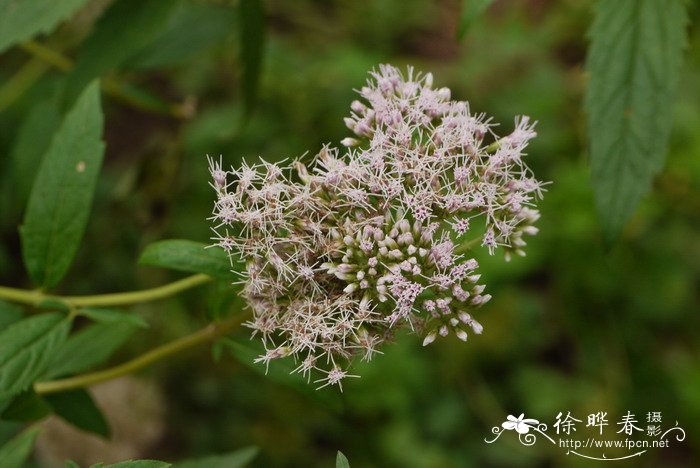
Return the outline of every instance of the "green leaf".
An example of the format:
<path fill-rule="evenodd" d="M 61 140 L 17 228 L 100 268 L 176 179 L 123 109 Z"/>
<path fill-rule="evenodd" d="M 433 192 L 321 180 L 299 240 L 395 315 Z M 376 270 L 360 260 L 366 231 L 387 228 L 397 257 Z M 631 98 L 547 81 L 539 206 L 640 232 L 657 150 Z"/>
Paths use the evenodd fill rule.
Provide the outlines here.
<path fill-rule="evenodd" d="M 590 78 L 587 88 L 585 103 L 588 116 L 588 138 L 590 150 L 591 176 L 597 207 L 608 243 L 618 237 L 643 195 L 649 190 L 652 179 L 663 167 L 672 121 L 672 107 L 686 39 L 687 18 L 683 0 L 620 0 L 598 2 L 595 19 L 590 31 L 591 42 L 586 65 Z"/>
<path fill-rule="evenodd" d="M 88 326 L 69 337 L 55 352 L 49 369 L 44 378 L 49 379 L 76 373 L 87 371 L 104 362 L 133 335 L 136 328 L 132 323 L 96 323 Z"/>
<path fill-rule="evenodd" d="M 48 149 L 53 135 L 60 125 L 61 116 L 57 104 L 52 100 L 48 100 L 39 103 L 31 109 L 20 125 L 11 155 L 12 167 L 12 180 L 14 187 L 14 195 L 17 205 L 23 207 L 25 206 L 42 157 Z"/>
<path fill-rule="evenodd" d="M 220 247 L 207 247 L 205 244 L 187 240 L 165 240 L 153 243 L 146 247 L 139 260 L 140 264 L 167 268 L 182 271 L 206 274 L 216 278 L 231 280 L 233 278 L 230 262 L 227 255 Z"/>
<path fill-rule="evenodd" d="M 56 350 L 65 340 L 70 327 L 70 320 L 59 313 L 49 313 L 21 320 L 0 332 L 0 401 L 15 396 L 28 388 L 38 378 L 44 373 Z"/>
<path fill-rule="evenodd" d="M 261 73 L 265 36 L 265 14 L 263 5 L 261 0 L 240 0 L 240 54 L 242 70 L 241 84 L 245 111 L 249 115 L 253 110 L 257 101 L 259 82 Z"/>
<path fill-rule="evenodd" d="M 64 466 L 64 468 L 80 468 L 80 466 L 75 462 L 70 460 L 66 460 Z"/>
<path fill-rule="evenodd" d="M 494 0 L 463 0 L 462 5 L 462 12 L 459 23 L 457 35 L 458 39 L 462 39 L 476 19 L 483 14 L 488 7 L 492 4 Z"/>
<path fill-rule="evenodd" d="M 0 0 L 0 53 L 15 44 L 26 40 L 38 34 L 51 32 L 59 23 L 69 18 L 89 0 L 35 0 L 29 1 L 7 0 Z"/>
<path fill-rule="evenodd" d="M 23 315 L 23 311 L 22 307 L 0 300 L 0 331 L 1 331 L 10 325 L 22 319 Z"/>
<path fill-rule="evenodd" d="M 350 465 L 348 460 L 342 452 L 338 451 L 337 453 L 336 460 L 336 468 L 350 468 Z"/>
<path fill-rule="evenodd" d="M 111 324 L 116 324 L 120 323 L 142 328 L 149 328 L 148 323 L 140 316 L 134 313 L 126 311 L 113 309 L 85 308 L 80 310 L 80 315 L 91 319 L 98 323 Z"/>
<path fill-rule="evenodd" d="M 12 401 L 2 412 L 1 419 L 7 421 L 30 422 L 41 419 L 48 415 L 52 412 L 52 408 L 38 395 L 31 388 L 15 397 Z"/>
<path fill-rule="evenodd" d="M 110 428 L 105 418 L 100 410 L 97 406 L 89 393 L 83 389 L 78 389 L 71 391 L 49 394 L 44 397 L 55 413 L 69 423 L 80 429 L 100 435 L 106 438 L 110 438 Z"/>
<path fill-rule="evenodd" d="M 187 460 L 175 463 L 174 468 L 239 468 L 247 466 L 257 455 L 259 451 L 257 447 L 247 447 L 227 454 L 211 456 L 197 459 Z"/>
<path fill-rule="evenodd" d="M 165 462 L 152 460 L 131 460 L 113 464 L 105 465 L 101 463 L 97 464 L 91 466 L 91 468 L 167 468 L 173 466 L 170 464 Z"/>
<path fill-rule="evenodd" d="M 228 5 L 195 4 L 190 2 L 181 2 L 179 7 L 171 16 L 166 30 L 128 61 L 126 65 L 132 68 L 160 68 L 179 64 L 201 53 L 230 35 L 235 28 L 237 17 L 236 12 Z"/>
<path fill-rule="evenodd" d="M 69 78 L 66 91 L 67 101 L 71 102 L 88 82 L 117 67 L 141 49 L 166 27 L 168 19 L 179 2 L 169 0 L 120 0 L 113 3 L 98 21 L 90 35 L 82 44 L 76 60 L 76 64 Z"/>
<path fill-rule="evenodd" d="M 65 118 L 53 139 L 50 147 L 41 164 L 31 192 L 23 225 L 20 229 L 23 259 L 34 282 L 47 288 L 51 288 L 60 282 L 70 266 L 76 254 L 86 227 L 92 203 L 93 195 L 103 157 L 104 147 L 101 138 L 103 122 L 98 83 L 96 82 L 87 88 Z"/>
<path fill-rule="evenodd" d="M 0 448 L 0 458 L 3 468 L 22 468 L 26 460 L 31 452 L 37 435 L 40 429 L 35 427 L 26 430 L 16 436 Z"/>

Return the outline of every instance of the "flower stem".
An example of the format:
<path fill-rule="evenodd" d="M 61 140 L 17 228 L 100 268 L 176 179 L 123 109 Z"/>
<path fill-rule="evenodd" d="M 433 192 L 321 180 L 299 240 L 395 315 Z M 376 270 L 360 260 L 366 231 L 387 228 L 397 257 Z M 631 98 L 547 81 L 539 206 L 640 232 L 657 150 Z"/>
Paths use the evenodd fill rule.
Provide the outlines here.
<path fill-rule="evenodd" d="M 87 387 L 99 383 L 111 380 L 137 371 L 181 351 L 212 340 L 229 332 L 238 326 L 247 318 L 247 314 L 241 314 L 230 319 L 217 323 L 213 323 L 202 329 L 153 349 L 136 358 L 114 367 L 92 373 L 85 374 L 59 380 L 34 383 L 34 391 L 38 394 L 47 394 Z"/>
<path fill-rule="evenodd" d="M 183 291 L 203 284 L 212 280 L 210 276 L 202 274 L 196 274 L 186 278 L 161 286 L 145 290 L 120 293 L 83 296 L 59 296 L 46 294 L 38 290 L 32 291 L 0 286 L 0 299 L 5 299 L 11 301 L 35 306 L 46 301 L 57 301 L 70 307 L 109 306 L 120 306 L 151 301 L 171 296 Z"/>

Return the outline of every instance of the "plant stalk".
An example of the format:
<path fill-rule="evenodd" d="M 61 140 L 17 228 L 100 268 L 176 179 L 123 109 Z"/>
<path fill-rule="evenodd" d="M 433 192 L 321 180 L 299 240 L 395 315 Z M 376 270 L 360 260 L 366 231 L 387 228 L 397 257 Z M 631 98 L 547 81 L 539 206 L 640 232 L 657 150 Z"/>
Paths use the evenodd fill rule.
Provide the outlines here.
<path fill-rule="evenodd" d="M 200 330 L 153 349 L 136 358 L 117 366 L 100 371 L 52 381 L 34 383 L 34 391 L 38 394 L 49 394 L 87 387 L 130 374 L 179 352 L 203 343 L 208 342 L 229 332 L 238 326 L 247 318 L 247 314 L 240 315 L 224 321 L 211 324 Z"/>
<path fill-rule="evenodd" d="M 5 299 L 14 302 L 35 306 L 47 301 L 54 301 L 62 303 L 71 308 L 78 307 L 94 307 L 121 306 L 151 301 L 171 296 L 183 291 L 211 281 L 213 278 L 204 274 L 196 274 L 186 278 L 161 286 L 145 290 L 119 293 L 82 296 L 62 296 L 46 294 L 39 290 L 32 291 L 0 286 L 0 299 Z"/>

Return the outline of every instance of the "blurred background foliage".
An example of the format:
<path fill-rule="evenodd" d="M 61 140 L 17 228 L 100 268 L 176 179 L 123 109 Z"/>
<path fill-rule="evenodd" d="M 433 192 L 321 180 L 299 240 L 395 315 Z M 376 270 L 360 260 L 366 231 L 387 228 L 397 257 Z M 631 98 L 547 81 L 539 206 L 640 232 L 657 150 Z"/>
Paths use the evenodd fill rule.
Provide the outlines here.
<path fill-rule="evenodd" d="M 553 181 L 541 205 L 540 234 L 531 242 L 527 257 L 507 263 L 479 252 L 483 276 L 494 299 L 478 316 L 486 331 L 464 343 L 444 339 L 425 349 L 415 336 L 405 335 L 372 362 L 355 366 L 362 378 L 349 381 L 342 396 L 334 388 L 316 392 L 275 367 L 264 377 L 264 369 L 250 365 L 245 330 L 233 334 L 234 345 L 218 347 L 218 363 L 204 347 L 156 366 L 143 374 L 159 387 L 166 410 L 141 416 L 164 418 L 162 435 L 142 456 L 168 460 L 227 451 L 249 445 L 261 447 L 255 466 L 332 466 L 338 448 L 354 466 L 444 467 L 580 465 L 584 463 L 540 443 L 531 449 L 506 436 L 491 446 L 483 441 L 507 414 L 521 414 L 552 424 L 559 410 L 585 420 L 587 413 L 607 410 L 612 427 L 628 409 L 642 418 L 649 411 L 663 411 L 665 427 L 677 422 L 688 431 L 687 441 L 644 454 L 635 465 L 690 466 L 700 458 L 700 27 L 691 28 L 667 165 L 614 249 L 605 250 L 590 188 L 581 104 L 585 82 L 586 31 L 592 18 L 591 3 L 574 0 L 497 0 L 471 22 L 458 40 L 463 5 L 457 0 L 328 0 L 264 1 L 264 30 L 249 21 L 238 2 L 216 1 L 143 2 L 120 0 L 115 3 L 95 0 L 38 43 L 61 55 L 44 58 L 29 46 L 6 50 L 0 58 L 0 285 L 29 287 L 22 265 L 17 231 L 38 161 L 67 104 L 91 77 L 102 76 L 107 151 L 88 231 L 77 261 L 58 292 L 69 294 L 107 293 L 156 286 L 178 277 L 172 272 L 137 266 L 138 253 L 149 243 L 163 238 L 210 239 L 208 216 L 215 196 L 208 184 L 206 155 L 222 155 L 225 165 L 238 165 L 241 160 L 297 158 L 348 135 L 342 120 L 370 68 L 385 62 L 434 72 L 436 84 L 451 87 L 455 98 L 469 101 L 474 112 L 487 112 L 507 131 L 517 113 L 538 119 L 538 136 L 529 150 L 528 162 L 540 179 Z M 211 285 L 162 302 L 138 306 L 152 328 L 138 332 L 114 358 L 116 362 L 201 326 L 216 311 L 222 285 Z M 244 84 L 241 80 L 255 79 L 256 64 L 248 62 L 258 46 L 262 52 L 259 82 Z M 700 24 L 700 7 L 690 8 L 694 25 Z M 233 299 L 232 312 L 243 306 Z M 248 52 L 241 41 L 253 41 Z"/>

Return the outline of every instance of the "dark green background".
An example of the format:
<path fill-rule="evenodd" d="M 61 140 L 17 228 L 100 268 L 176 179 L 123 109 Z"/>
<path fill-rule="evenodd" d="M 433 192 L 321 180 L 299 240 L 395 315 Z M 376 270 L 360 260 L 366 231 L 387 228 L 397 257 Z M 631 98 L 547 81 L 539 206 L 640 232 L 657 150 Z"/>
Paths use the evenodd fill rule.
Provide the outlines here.
<path fill-rule="evenodd" d="M 666 166 L 614 249 L 605 250 L 589 184 L 582 104 L 587 29 L 593 15 L 588 1 L 500 0 L 472 23 L 463 40 L 456 39 L 461 2 L 405 0 L 266 1 L 266 35 L 258 106 L 246 122 L 240 83 L 238 9 L 216 1 L 223 14 L 193 17 L 191 24 L 164 41 L 145 44 L 141 52 L 107 75 L 172 102 L 197 101 L 193 117 L 180 119 L 142 111 L 104 95 L 106 155 L 87 234 L 76 263 L 58 291 L 68 294 L 106 293 L 156 286 L 179 277 L 176 273 L 136 266 L 138 254 L 149 242 L 170 237 L 207 242 L 211 234 L 208 220 L 215 194 L 208 185 L 206 155 L 222 155 L 226 166 L 259 156 L 271 160 L 297 157 L 349 135 L 342 120 L 370 68 L 384 62 L 433 72 L 437 86 L 451 86 L 455 98 L 469 101 L 474 112 L 487 112 L 509 132 L 514 115 L 525 114 L 540 122 L 527 158 L 538 178 L 552 181 L 541 205 L 540 234 L 529 243 L 528 256 L 506 264 L 500 256 L 479 255 L 487 290 L 495 298 L 477 314 L 486 331 L 465 344 L 448 338 L 423 349 L 417 336 L 403 335 L 371 363 L 355 366 L 357 375 L 336 399 L 334 388 L 312 393 L 261 375 L 225 351 L 217 364 L 204 347 L 147 370 L 165 391 L 168 429 L 160 444 L 144 456 L 168 460 L 227 451 L 250 444 L 261 447 L 255 466 L 333 466 L 336 450 L 344 451 L 353 466 L 398 466 L 405 467 L 590 465 L 540 441 L 532 448 L 522 447 L 511 432 L 491 446 L 483 442 L 508 414 L 524 414 L 552 425 L 559 410 L 585 420 L 587 413 L 607 410 L 611 424 L 607 433 L 613 439 L 620 417 L 629 410 L 642 419 L 648 411 L 663 411 L 665 428 L 679 421 L 688 438 L 668 449 L 650 450 L 634 463 L 650 466 L 690 466 L 700 458 L 700 317 L 700 28 L 693 27 L 674 112 L 675 122 Z M 0 284 L 30 288 L 21 260 L 17 230 L 31 184 L 32 170 L 17 173 L 9 163 L 19 126 L 35 105 L 64 98 L 67 76 L 51 69 L 0 115 Z M 200 327 L 207 321 L 210 286 L 137 309 L 153 326 L 135 336 L 114 362 Z M 75 58 L 102 2 L 96 2 L 42 42 Z M 29 57 L 14 48 L 0 56 L 0 83 L 7 81 Z M 193 54 L 185 53 L 197 40 L 204 44 Z M 234 334 L 236 341 L 247 342 L 246 330 Z M 700 20 L 697 5 L 690 12 L 696 26 Z"/>

